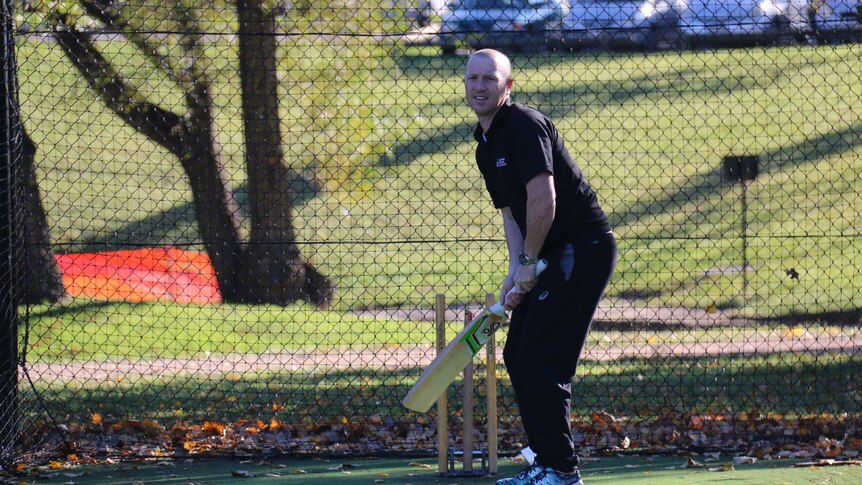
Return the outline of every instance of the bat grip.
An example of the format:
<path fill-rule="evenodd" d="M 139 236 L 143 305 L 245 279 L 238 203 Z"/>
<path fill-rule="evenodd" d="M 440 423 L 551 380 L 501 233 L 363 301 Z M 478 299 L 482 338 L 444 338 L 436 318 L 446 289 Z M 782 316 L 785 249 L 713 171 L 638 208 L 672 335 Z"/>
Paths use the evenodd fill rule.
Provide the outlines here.
<path fill-rule="evenodd" d="M 508 291 L 506 295 L 502 300 L 491 307 L 490 311 L 499 315 L 503 315 L 505 312 L 505 303 L 509 296 L 519 291 L 519 287 L 515 285 Z M 540 275 L 548 266 L 547 260 L 541 258 L 536 264 L 536 276 Z"/>

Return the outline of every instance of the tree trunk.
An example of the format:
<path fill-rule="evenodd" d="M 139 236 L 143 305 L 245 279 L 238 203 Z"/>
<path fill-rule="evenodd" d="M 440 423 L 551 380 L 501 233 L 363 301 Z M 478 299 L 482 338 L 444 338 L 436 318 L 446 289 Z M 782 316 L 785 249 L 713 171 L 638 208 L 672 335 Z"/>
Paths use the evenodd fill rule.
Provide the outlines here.
<path fill-rule="evenodd" d="M 21 238 L 24 242 L 23 258 L 25 287 L 21 291 L 23 303 L 34 304 L 47 300 L 56 301 L 64 296 L 65 292 L 60 271 L 52 252 L 46 214 L 42 204 L 35 172 L 36 146 L 24 130 L 22 151 L 24 180 L 23 189 L 24 233 Z"/>
<path fill-rule="evenodd" d="M 271 13 L 264 13 L 261 0 L 240 0 L 237 4 L 239 24 L 239 59 L 241 78 L 241 92 L 244 127 L 251 224 L 250 240 L 245 256 L 241 279 L 249 292 L 247 297 L 250 301 L 284 304 L 304 298 L 320 306 L 327 306 L 332 296 L 333 288 L 330 281 L 314 269 L 311 263 L 298 250 L 292 216 L 292 194 L 288 168 L 285 163 L 281 145 L 280 120 L 278 113 L 278 81 L 276 73 L 276 49 L 275 22 Z"/>
<path fill-rule="evenodd" d="M 239 207 L 229 187 L 219 149 L 214 137 L 214 120 L 212 114 L 213 104 L 207 86 L 197 84 L 194 104 L 190 111 L 192 123 L 187 134 L 189 153 L 181 157 L 184 169 L 189 178 L 199 230 L 204 246 L 216 273 L 221 296 L 224 301 L 242 301 L 241 285 L 238 275 L 242 265 L 242 250 L 240 232 Z"/>
<path fill-rule="evenodd" d="M 213 133 L 212 103 L 208 83 L 198 83 L 192 92 L 187 93 L 189 120 L 149 103 L 96 49 L 90 35 L 84 32 L 65 30 L 55 32 L 58 42 L 70 60 L 105 103 L 115 114 L 151 140 L 161 145 L 179 158 L 189 179 L 201 238 L 213 265 L 222 297 L 226 302 L 239 300 L 237 273 L 241 266 L 241 243 L 237 205 L 228 185 Z"/>
<path fill-rule="evenodd" d="M 259 0 L 238 2 L 240 22 L 240 66 L 250 199 L 251 233 L 247 249 L 243 251 L 238 208 L 227 181 L 216 136 L 210 85 L 206 72 L 197 65 L 204 55 L 200 45 L 202 34 L 197 24 L 199 13 L 194 2 L 179 2 L 171 8 L 183 31 L 183 60 L 161 55 L 152 40 L 122 18 L 103 0 L 81 1 L 87 12 L 124 33 L 154 65 L 183 86 L 186 94 L 186 118 L 150 103 L 96 49 L 89 34 L 71 29 L 61 29 L 54 33 L 70 59 L 109 108 L 128 124 L 178 157 L 189 177 L 201 238 L 213 264 L 223 299 L 227 301 L 267 302 L 285 304 L 304 298 L 320 306 L 328 304 L 333 292 L 331 282 L 300 255 L 296 245 L 291 213 L 292 200 L 287 167 L 283 164 L 277 107 L 276 49 L 273 17 L 264 14 Z"/>

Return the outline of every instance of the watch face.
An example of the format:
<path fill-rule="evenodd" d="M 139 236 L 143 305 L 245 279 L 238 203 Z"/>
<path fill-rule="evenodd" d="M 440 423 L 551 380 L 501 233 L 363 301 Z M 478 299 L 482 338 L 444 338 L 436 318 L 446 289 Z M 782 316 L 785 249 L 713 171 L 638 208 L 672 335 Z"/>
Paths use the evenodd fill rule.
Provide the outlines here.
<path fill-rule="evenodd" d="M 525 253 L 520 253 L 519 256 L 519 261 L 521 265 L 526 265 L 533 264 L 534 260 L 533 259 L 528 257 Z"/>

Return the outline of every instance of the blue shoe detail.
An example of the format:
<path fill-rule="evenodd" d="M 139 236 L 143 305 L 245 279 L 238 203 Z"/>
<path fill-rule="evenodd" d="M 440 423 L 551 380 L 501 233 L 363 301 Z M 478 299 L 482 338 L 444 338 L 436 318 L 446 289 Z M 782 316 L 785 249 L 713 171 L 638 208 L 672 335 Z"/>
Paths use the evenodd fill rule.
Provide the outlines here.
<path fill-rule="evenodd" d="M 545 467 L 529 481 L 528 480 L 527 485 L 583 485 L 583 481 L 580 479 L 580 475 L 577 469 L 571 473 L 565 473 L 559 472 L 550 467 Z"/>
<path fill-rule="evenodd" d="M 532 479 L 543 471 L 543 467 L 535 464 L 518 473 L 516 476 L 509 478 L 505 478 L 497 481 L 495 485 L 525 485 L 531 482 Z"/>

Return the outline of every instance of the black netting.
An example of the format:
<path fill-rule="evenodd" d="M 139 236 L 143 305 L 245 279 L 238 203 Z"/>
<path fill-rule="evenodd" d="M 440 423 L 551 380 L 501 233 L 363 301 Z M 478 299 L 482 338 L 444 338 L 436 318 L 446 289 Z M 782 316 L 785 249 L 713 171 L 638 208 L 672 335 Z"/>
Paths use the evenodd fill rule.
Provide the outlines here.
<path fill-rule="evenodd" d="M 473 158 L 475 116 L 462 98 L 466 54 L 480 47 L 495 46 L 513 58 L 515 100 L 537 108 L 553 120 L 609 215 L 620 246 L 620 262 L 597 316 L 574 384 L 573 418 L 580 447 L 724 448 L 842 436 L 855 431 L 862 408 L 861 316 L 862 312 L 862 142 L 862 28 L 859 1 L 773 2 L 703 0 L 559 3 L 550 1 L 375 2 L 23 0 L 13 3 L 6 87 L 19 83 L 20 124 L 7 124 L 3 179 L 5 220 L 3 249 L 23 264 L 9 266 L 9 309 L 3 330 L 18 356 L 0 370 L 1 428 L 17 430 L 4 455 L 66 452 L 147 455 L 170 453 L 410 453 L 435 451 L 435 416 L 407 412 L 400 400 L 435 354 L 434 297 L 445 294 L 449 338 L 502 282 L 508 265 L 500 217 L 492 206 Z M 503 363 L 499 363 L 499 448 L 511 452 L 525 443 Z M 486 391 L 480 378 L 475 390 L 478 423 L 485 419 Z M 458 410 L 462 398 L 458 381 L 449 391 L 451 409 Z M 449 420 L 456 441 L 459 420 Z"/>

